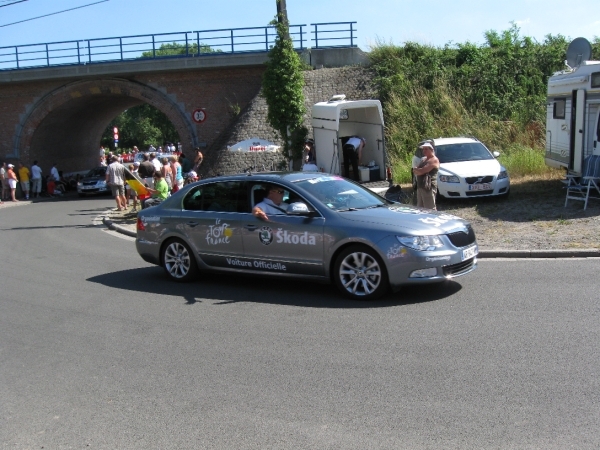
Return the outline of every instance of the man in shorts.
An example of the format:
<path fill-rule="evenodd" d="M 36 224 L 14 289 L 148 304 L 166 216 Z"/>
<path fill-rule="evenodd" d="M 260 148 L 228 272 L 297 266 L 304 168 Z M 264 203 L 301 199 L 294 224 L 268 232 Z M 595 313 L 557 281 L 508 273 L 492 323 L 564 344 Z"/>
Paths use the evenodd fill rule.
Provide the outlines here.
<path fill-rule="evenodd" d="M 117 210 L 120 211 L 125 210 L 127 205 L 127 200 L 125 196 L 125 167 L 120 163 L 117 155 L 113 155 L 111 158 L 111 164 L 107 167 L 106 176 L 106 183 L 111 186 L 112 193 L 115 198 L 117 205 Z"/>

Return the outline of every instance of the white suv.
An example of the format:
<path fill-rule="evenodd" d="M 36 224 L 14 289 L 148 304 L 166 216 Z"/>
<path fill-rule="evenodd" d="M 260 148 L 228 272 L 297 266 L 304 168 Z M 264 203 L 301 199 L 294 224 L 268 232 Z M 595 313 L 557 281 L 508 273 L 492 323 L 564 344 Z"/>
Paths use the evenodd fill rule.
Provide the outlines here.
<path fill-rule="evenodd" d="M 453 138 L 438 138 L 432 140 L 435 148 L 435 153 L 441 163 L 437 178 L 438 182 L 438 194 L 447 198 L 464 198 L 488 196 L 499 196 L 508 197 L 510 190 L 510 179 L 506 170 L 497 160 L 498 152 L 490 152 L 486 146 L 475 138 L 467 137 L 457 137 Z"/>

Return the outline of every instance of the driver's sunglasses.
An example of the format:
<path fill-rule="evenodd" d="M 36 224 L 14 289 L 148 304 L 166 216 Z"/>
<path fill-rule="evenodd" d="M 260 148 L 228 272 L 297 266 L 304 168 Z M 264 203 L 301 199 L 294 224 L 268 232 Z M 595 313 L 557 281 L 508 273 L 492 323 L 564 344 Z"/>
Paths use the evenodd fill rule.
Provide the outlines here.
<path fill-rule="evenodd" d="M 284 190 L 271 189 L 273 190 L 270 190 L 279 194 L 284 194 Z"/>

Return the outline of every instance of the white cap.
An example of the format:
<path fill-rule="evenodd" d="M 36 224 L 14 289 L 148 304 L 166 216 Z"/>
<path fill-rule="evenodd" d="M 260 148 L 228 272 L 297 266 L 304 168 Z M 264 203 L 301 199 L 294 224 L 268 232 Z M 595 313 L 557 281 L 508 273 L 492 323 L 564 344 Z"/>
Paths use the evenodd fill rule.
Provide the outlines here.
<path fill-rule="evenodd" d="M 140 166 L 140 162 L 136 161 L 135 163 L 134 161 L 134 166 Z"/>
<path fill-rule="evenodd" d="M 421 145 L 420 144 L 420 148 L 432 148 L 430 149 L 434 150 L 434 147 L 430 144 L 432 143 L 426 142 Z"/>
<path fill-rule="evenodd" d="M 8 164 L 8 166 L 6 167 L 10 168 L 14 168 L 14 165 L 12 164 Z"/>

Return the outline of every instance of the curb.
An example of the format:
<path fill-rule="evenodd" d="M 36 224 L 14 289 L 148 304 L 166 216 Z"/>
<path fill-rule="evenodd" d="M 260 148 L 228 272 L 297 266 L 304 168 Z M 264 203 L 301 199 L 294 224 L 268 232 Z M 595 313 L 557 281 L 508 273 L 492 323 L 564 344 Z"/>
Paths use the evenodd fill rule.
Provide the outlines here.
<path fill-rule="evenodd" d="M 482 259 L 487 258 L 493 259 L 494 258 L 583 258 L 600 257 L 600 250 L 596 249 L 585 249 L 535 250 L 511 250 L 492 249 L 488 250 L 479 250 L 478 258 Z"/>
<path fill-rule="evenodd" d="M 600 257 L 600 249 L 592 249 L 538 250 L 513 250 L 492 249 L 488 250 L 479 250 L 478 259 L 510 258 L 515 259 L 526 259 L 545 258 L 549 259 L 554 258 L 587 258 Z M 106 215 L 102 220 L 105 225 L 110 229 L 134 238 L 138 235 L 136 232 L 122 226 L 114 224 Z"/>
<path fill-rule="evenodd" d="M 114 224 L 107 216 L 102 217 L 102 221 L 109 229 L 134 238 L 137 236 L 137 233 L 126 228 L 122 226 Z"/>

